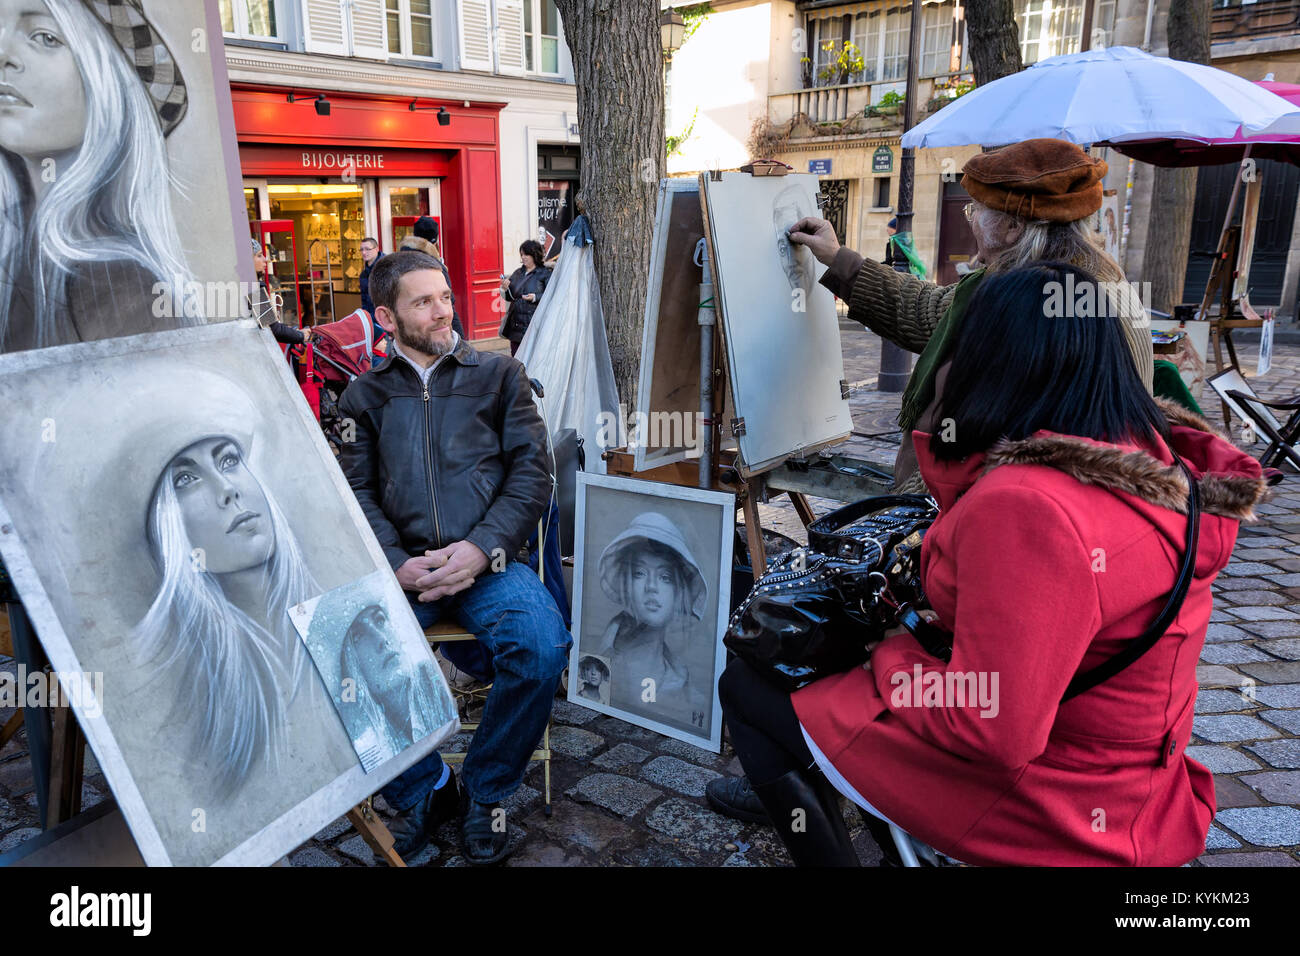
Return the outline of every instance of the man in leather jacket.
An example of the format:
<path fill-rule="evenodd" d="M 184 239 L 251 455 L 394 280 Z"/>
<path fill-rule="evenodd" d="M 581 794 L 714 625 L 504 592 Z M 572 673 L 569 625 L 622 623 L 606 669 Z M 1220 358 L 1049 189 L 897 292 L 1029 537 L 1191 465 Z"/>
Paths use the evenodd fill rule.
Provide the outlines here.
<path fill-rule="evenodd" d="M 421 252 L 401 251 L 377 261 L 369 280 L 377 321 L 395 338 L 391 356 L 348 386 L 339 403 L 343 414 L 355 427 L 355 440 L 343 443 L 340 464 L 422 627 L 450 617 L 476 636 L 483 653 L 464 670 L 495 682 L 463 766 L 463 841 L 466 858 L 473 863 L 495 863 L 507 854 L 508 831 L 498 804 L 518 789 L 530 756 L 545 727 L 571 641 L 555 603 L 534 572 L 516 558 L 550 501 L 551 483 L 545 428 L 534 404 L 523 365 L 504 355 L 478 352 L 452 331 L 452 297 L 439 261 Z M 436 752 L 380 790 L 387 803 L 399 813 L 391 825 L 401 855 L 417 854 L 439 824 L 459 813 L 456 780 Z"/>

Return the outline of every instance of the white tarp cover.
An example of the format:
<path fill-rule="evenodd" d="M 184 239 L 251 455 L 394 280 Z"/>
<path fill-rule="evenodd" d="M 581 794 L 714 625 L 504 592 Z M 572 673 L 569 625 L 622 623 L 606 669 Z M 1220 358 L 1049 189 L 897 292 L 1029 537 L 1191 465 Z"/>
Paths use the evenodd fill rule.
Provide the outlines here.
<path fill-rule="evenodd" d="M 593 238 L 585 217 L 579 216 L 566 234 L 562 254 L 515 356 L 526 366 L 529 377 L 541 382 L 545 397 L 539 401 L 552 439 L 565 428 L 573 428 L 584 441 L 587 472 L 605 473 L 600 438 L 617 438 L 618 432 L 609 426 L 616 420 L 619 405 L 595 270 Z"/>

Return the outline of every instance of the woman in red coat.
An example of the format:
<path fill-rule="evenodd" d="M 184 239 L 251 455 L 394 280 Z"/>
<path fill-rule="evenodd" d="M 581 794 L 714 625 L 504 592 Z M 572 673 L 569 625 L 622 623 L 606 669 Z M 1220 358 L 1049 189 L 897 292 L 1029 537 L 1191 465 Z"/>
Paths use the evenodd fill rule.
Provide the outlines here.
<path fill-rule="evenodd" d="M 868 664 L 783 695 L 738 661 L 729 666 L 719 686 L 737 754 L 794 859 L 800 865 L 857 865 L 834 791 L 956 859 L 978 865 L 1179 865 L 1201 854 L 1215 807 L 1212 774 L 1186 755 L 1197 691 L 1196 668 L 1211 612 L 1211 583 L 1230 558 L 1238 530 L 1264 492 L 1260 466 L 1191 414 L 1151 400 L 1135 373 L 1120 324 L 1076 296 L 1093 278 L 1069 265 L 1048 264 L 988 279 L 972 300 L 942 389 L 941 434 L 915 433 L 922 475 L 942 508 L 921 551 L 924 588 L 940 625 L 954 633 L 951 662 L 932 657 L 906 632 L 892 633 L 876 646 Z M 1169 596 L 1187 544 L 1187 485 L 1171 448 L 1196 476 L 1202 513 L 1192 583 L 1175 621 L 1148 652 L 1110 679 L 1062 704 L 1070 679 L 1113 657 L 1153 622 Z M 1077 297 L 1061 309 L 1063 289 Z"/>

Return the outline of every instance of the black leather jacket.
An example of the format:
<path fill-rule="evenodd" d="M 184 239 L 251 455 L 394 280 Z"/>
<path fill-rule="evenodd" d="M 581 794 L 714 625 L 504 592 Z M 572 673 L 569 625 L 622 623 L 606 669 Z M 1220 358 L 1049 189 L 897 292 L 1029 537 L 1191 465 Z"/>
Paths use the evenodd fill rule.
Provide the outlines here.
<path fill-rule="evenodd" d="M 410 558 L 464 539 L 478 546 L 491 561 L 498 550 L 512 560 L 536 526 L 550 500 L 550 464 L 544 424 L 533 401 L 523 365 L 504 354 L 478 352 L 463 340 L 431 372 L 427 393 L 414 367 L 395 354 L 348 385 L 339 402 L 342 415 L 355 424 L 355 440 L 342 442 L 340 465 L 394 571 Z"/>

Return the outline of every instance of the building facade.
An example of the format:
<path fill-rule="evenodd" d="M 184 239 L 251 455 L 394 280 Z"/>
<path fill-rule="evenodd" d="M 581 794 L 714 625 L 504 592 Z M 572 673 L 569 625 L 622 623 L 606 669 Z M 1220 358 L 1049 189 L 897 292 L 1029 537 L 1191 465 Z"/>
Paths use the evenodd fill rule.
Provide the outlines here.
<path fill-rule="evenodd" d="M 669 162 L 670 174 L 685 175 L 712 168 L 734 168 L 757 155 L 777 158 L 821 178 L 826 213 L 843 241 L 866 254 L 884 256 L 888 222 L 897 209 L 902 107 L 909 45 L 911 6 L 902 0 L 715 0 L 669 65 L 668 130 L 688 134 Z M 1300 0 L 1214 1 L 1212 64 L 1249 79 L 1300 82 Z M 976 149 L 917 150 L 913 202 L 915 243 L 931 279 L 952 282 L 975 249 L 962 210 L 968 198 L 956 174 Z M 1295 315 L 1300 266 L 1300 228 L 1296 198 L 1299 168 L 1261 162 L 1264 194 L 1257 248 L 1251 271 L 1252 303 L 1276 307 L 1283 318 Z M 973 0 L 922 0 L 918 122 L 973 85 L 963 10 Z M 1120 236 L 1118 255 L 1131 278 L 1141 280 L 1153 169 L 1110 150 L 1097 150 L 1111 165 L 1105 184 Z M 1165 55 L 1169 0 L 1093 0 L 1090 47 L 1128 45 Z M 1082 48 L 1084 0 L 1015 0 L 1024 65 Z M 1184 300 L 1199 302 L 1235 166 L 1202 169 Z M 699 12 L 701 7 L 664 0 L 662 4 Z"/>
<path fill-rule="evenodd" d="M 219 0 L 250 232 L 265 241 L 286 294 L 286 305 L 310 321 L 341 317 L 360 305 L 361 239 L 373 236 L 385 252 L 393 251 L 418 217 L 428 214 L 440 223 L 440 243 L 468 337 L 478 340 L 494 338 L 502 316 L 496 294 L 500 276 L 518 266 L 518 245 L 533 237 L 552 247 L 570 217 L 579 153 L 573 70 L 553 0 Z"/>

